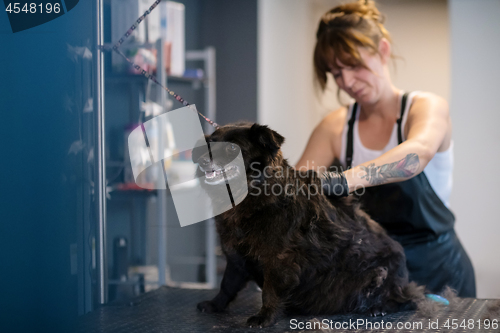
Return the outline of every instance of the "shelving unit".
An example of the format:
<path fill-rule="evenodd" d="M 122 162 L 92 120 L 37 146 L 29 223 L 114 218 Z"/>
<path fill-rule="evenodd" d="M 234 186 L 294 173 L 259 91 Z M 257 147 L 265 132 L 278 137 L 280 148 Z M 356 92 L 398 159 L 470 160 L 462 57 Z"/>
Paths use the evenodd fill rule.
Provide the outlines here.
<path fill-rule="evenodd" d="M 205 257 L 195 256 L 190 256 L 174 257 L 172 260 L 186 264 L 198 264 L 204 261 L 206 281 L 205 283 L 190 283 L 173 281 L 170 275 L 170 270 L 167 263 L 166 268 L 165 284 L 172 287 L 210 289 L 216 288 L 217 280 L 215 247 L 216 242 L 215 220 L 212 218 L 205 222 L 205 239 L 206 245 L 205 250 L 206 252 Z M 205 107 L 206 115 L 211 119 L 215 120 L 216 116 L 216 74 L 215 49 L 211 47 L 198 51 L 186 51 L 186 61 L 202 61 L 204 65 L 205 75 L 202 80 L 194 78 L 166 77 L 166 80 L 160 80 L 168 84 L 168 80 L 174 80 L 182 82 L 190 82 L 194 85 L 202 81 L 205 91 Z M 205 123 L 205 133 L 212 133 L 213 129 L 210 124 Z M 166 255 L 166 249 L 163 253 Z"/>
<path fill-rule="evenodd" d="M 143 239 L 139 240 L 132 236 L 130 242 L 157 242 L 158 276 L 158 281 L 122 281 L 116 278 L 108 280 L 108 285 L 135 285 L 139 283 L 146 285 L 154 284 L 160 286 L 164 285 L 185 288 L 209 289 L 216 288 L 217 282 L 216 257 L 215 249 L 216 245 L 216 237 L 215 224 L 213 218 L 204 222 L 205 254 L 180 256 L 169 256 L 167 252 L 167 246 L 172 227 L 167 224 L 167 216 L 173 214 L 167 210 L 167 202 L 170 198 L 169 190 L 118 190 L 120 183 L 109 184 L 117 191 L 110 194 L 117 200 L 130 200 L 134 202 L 139 199 L 148 201 L 155 197 L 157 209 L 156 216 L 157 240 Z M 191 89 L 204 89 L 204 112 L 211 120 L 216 118 L 215 63 L 215 49 L 210 47 L 206 49 L 186 52 L 186 61 L 197 61 L 203 64 L 204 74 L 203 78 L 167 76 L 163 62 L 163 40 L 159 39 L 156 44 L 136 44 L 124 45 L 124 48 L 139 47 L 155 47 L 157 51 L 157 79 L 168 87 L 170 83 L 177 84 L 191 84 Z M 204 275 L 207 281 L 201 282 L 173 281 L 171 266 L 175 264 L 204 266 L 205 270 Z M 123 74 L 112 74 L 105 78 L 106 84 L 130 84 L 129 92 L 141 94 L 136 87 L 143 87 L 148 83 L 148 79 L 141 75 Z M 166 91 L 159 86 L 153 84 L 156 90 L 155 102 L 163 107 L 163 112 L 169 112 Z M 115 168 L 126 168 L 128 161 L 121 162 L 116 160 L 109 160 L 107 166 Z M 131 219 L 130 224 L 131 231 L 137 229 L 136 223 L 146 223 L 145 218 L 138 222 Z M 177 109 L 183 106 L 173 99 L 172 109 Z M 210 133 L 214 130 L 209 124 L 205 124 L 205 133 Z M 136 99 L 140 102 L 144 97 L 140 96 Z M 195 101 L 189 100 L 190 103 L 196 104 Z M 108 239 L 108 243 L 112 243 L 112 239 Z M 144 233 L 140 236 L 145 236 L 148 232 Z M 191 239 L 186 241 L 199 241 Z"/>

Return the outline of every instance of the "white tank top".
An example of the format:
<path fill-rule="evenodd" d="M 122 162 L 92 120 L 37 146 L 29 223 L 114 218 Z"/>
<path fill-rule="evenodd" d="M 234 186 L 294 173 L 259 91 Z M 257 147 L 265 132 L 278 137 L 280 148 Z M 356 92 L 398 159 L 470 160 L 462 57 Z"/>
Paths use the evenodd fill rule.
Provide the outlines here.
<path fill-rule="evenodd" d="M 450 147 L 445 151 L 436 153 L 426 166 L 423 171 L 434 191 L 445 205 L 449 208 L 449 201 L 453 182 L 452 178 L 453 168 L 453 141 L 451 141 Z M 358 120 L 360 112 L 358 103 L 358 109 L 356 113 L 356 119 L 354 123 L 353 134 L 353 148 L 352 165 L 353 167 L 376 158 L 398 145 L 398 126 L 395 122 L 388 144 L 381 150 L 374 150 L 364 147 L 359 137 Z M 348 110 L 342 134 L 341 151 L 341 155 L 339 159 L 342 165 L 346 167 L 346 152 L 348 125 L 348 121 L 351 117 L 352 113 L 353 104 L 351 104 Z M 403 117 L 401 129 L 404 129 L 406 122 L 409 108 L 411 105 L 413 97 L 419 93 L 417 90 L 409 94 Z M 399 101 L 399 105 L 401 105 L 402 94 L 400 94 Z M 406 140 L 403 130 L 402 137 L 403 141 Z"/>

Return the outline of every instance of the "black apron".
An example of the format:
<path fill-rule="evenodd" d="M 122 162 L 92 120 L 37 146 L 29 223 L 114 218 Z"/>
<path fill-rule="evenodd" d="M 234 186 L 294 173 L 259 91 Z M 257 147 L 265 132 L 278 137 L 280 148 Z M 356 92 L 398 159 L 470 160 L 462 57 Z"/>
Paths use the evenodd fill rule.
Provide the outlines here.
<path fill-rule="evenodd" d="M 372 218 L 383 226 L 391 237 L 401 243 L 405 252 L 410 280 L 426 286 L 428 290 L 434 293 L 439 293 L 447 285 L 456 290 L 460 297 L 475 297 L 476 293 L 474 271 L 470 260 L 455 233 L 454 228 L 455 216 L 444 204 L 431 187 L 423 171 L 416 176 L 405 181 L 369 187 L 354 193 L 359 199 L 363 208 Z M 348 131 L 346 157 L 346 166 L 348 170 L 352 167 L 353 145 L 353 131 L 357 110 L 357 102 L 352 108 L 352 115 L 348 123 Z M 407 101 L 408 93 L 404 93 L 402 100 L 400 117 L 397 121 L 398 129 L 398 144 L 402 144 L 402 121 Z"/>

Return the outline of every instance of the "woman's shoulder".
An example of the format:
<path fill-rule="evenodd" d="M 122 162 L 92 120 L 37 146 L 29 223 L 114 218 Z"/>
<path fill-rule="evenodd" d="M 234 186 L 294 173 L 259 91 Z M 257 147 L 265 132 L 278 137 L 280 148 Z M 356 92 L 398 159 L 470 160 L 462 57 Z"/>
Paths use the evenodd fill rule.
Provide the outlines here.
<path fill-rule="evenodd" d="M 331 143 L 334 153 L 337 158 L 340 156 L 341 150 L 341 145 L 343 129 L 345 124 L 348 112 L 348 108 L 344 107 L 341 107 L 333 111 L 332 111 L 325 116 L 318 126 L 318 129 L 328 131 L 328 134 L 331 139 Z"/>
<path fill-rule="evenodd" d="M 412 93 L 413 95 L 404 130 L 404 136 L 406 139 L 409 135 L 410 129 L 416 126 L 426 132 L 424 128 L 439 128 L 440 133 L 445 133 L 444 137 L 440 143 L 437 153 L 447 150 L 451 143 L 452 125 L 450 116 L 448 103 L 446 99 L 432 92 L 418 91 Z"/>
<path fill-rule="evenodd" d="M 408 120 L 406 125 L 411 124 L 413 120 L 420 120 L 424 118 L 442 118 L 449 119 L 449 107 L 448 103 L 446 99 L 436 94 L 431 92 L 421 91 L 415 91 L 410 94 L 411 98 L 411 102 L 407 116 Z"/>
<path fill-rule="evenodd" d="M 328 113 L 323 119 L 318 126 L 319 126 L 332 132 L 338 133 L 341 132 L 344 126 L 348 111 L 348 108 L 343 106 L 335 110 Z"/>
<path fill-rule="evenodd" d="M 431 92 L 423 91 L 414 91 L 409 94 L 412 96 L 412 104 L 411 102 L 412 110 L 414 105 L 420 106 L 431 105 L 440 109 L 444 111 L 448 111 L 448 103 L 446 99 L 439 95 Z"/>

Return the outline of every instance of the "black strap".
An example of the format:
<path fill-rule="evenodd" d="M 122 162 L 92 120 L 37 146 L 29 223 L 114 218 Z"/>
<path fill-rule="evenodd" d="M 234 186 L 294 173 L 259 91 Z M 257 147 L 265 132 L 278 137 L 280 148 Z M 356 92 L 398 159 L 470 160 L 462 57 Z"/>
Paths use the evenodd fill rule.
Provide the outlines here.
<path fill-rule="evenodd" d="M 400 144 L 403 142 L 402 137 L 402 123 L 403 117 L 406 107 L 407 100 L 408 96 L 408 92 L 407 92 L 405 93 L 404 93 L 402 98 L 400 116 L 398 120 L 397 118 L 398 132 L 398 144 Z"/>
<path fill-rule="evenodd" d="M 358 105 L 357 101 L 353 106 L 352 115 L 348 123 L 347 145 L 346 150 L 346 168 L 349 169 L 352 167 L 353 147 L 353 134 L 354 122 L 355 122 Z M 409 92 L 405 92 L 402 97 L 400 116 L 397 120 L 398 128 L 398 144 L 403 143 L 402 136 L 402 121 L 407 102 Z"/>
<path fill-rule="evenodd" d="M 346 169 L 350 169 L 352 167 L 353 145 L 353 134 L 354 122 L 355 122 L 358 105 L 357 101 L 353 106 L 352 113 L 351 117 L 348 123 L 347 145 L 346 152 Z"/>

